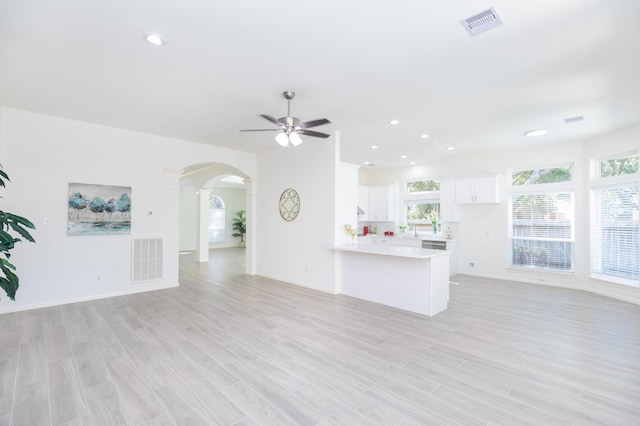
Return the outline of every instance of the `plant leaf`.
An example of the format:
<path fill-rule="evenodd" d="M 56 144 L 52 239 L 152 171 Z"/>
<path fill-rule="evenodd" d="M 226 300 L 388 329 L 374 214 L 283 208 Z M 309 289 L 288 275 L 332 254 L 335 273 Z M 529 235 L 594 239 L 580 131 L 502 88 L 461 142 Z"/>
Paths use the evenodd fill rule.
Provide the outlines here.
<path fill-rule="evenodd" d="M 9 225 L 12 229 L 18 233 L 23 237 L 26 239 L 31 242 L 35 242 L 34 238 L 30 235 L 30 233 L 19 224 L 13 223 L 10 222 Z"/>
<path fill-rule="evenodd" d="M 16 268 L 4 259 L 0 265 L 0 268 L 5 276 L 6 277 L 0 277 L 0 287 L 5 291 L 7 295 L 11 300 L 15 300 L 15 294 L 19 287 L 19 277 L 10 270 Z"/>
<path fill-rule="evenodd" d="M 11 220 L 24 226 L 32 229 L 36 229 L 33 223 L 27 219 L 23 217 L 13 214 L 9 213 L 5 213 L 8 219 L 12 219 Z"/>

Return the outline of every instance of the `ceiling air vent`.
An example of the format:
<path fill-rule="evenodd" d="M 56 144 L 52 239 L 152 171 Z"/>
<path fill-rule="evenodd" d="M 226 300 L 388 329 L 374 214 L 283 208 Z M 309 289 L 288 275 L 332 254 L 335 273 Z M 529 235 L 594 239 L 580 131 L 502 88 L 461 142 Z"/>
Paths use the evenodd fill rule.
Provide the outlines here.
<path fill-rule="evenodd" d="M 473 36 L 504 24 L 493 7 L 491 9 L 481 12 L 460 22 L 465 28 L 471 36 Z"/>
<path fill-rule="evenodd" d="M 573 123 L 579 122 L 584 120 L 584 116 L 575 116 L 573 117 L 569 117 L 564 119 L 564 122 L 568 124 Z"/>

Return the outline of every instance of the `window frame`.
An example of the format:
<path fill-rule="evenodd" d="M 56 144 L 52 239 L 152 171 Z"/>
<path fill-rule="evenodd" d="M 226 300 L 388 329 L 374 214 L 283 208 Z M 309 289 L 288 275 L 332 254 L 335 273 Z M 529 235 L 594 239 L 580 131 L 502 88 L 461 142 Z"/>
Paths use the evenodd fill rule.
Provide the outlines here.
<path fill-rule="evenodd" d="M 570 187 L 575 191 L 575 163 L 571 162 L 567 162 L 561 163 L 541 166 L 525 167 L 521 167 L 509 169 L 508 178 L 508 184 L 509 192 L 553 191 L 556 187 L 563 186 Z M 534 170 L 558 169 L 561 168 L 571 168 L 571 179 L 567 181 L 550 183 L 545 183 L 525 185 L 513 185 L 513 181 L 514 173 L 525 171 Z"/>
<path fill-rule="evenodd" d="M 433 191 L 428 191 L 410 192 L 408 189 L 408 184 L 413 183 L 427 181 L 433 181 L 438 183 L 439 187 L 441 183 L 441 178 L 425 177 L 417 178 L 407 179 L 403 181 L 403 195 L 412 197 L 413 196 L 418 196 L 421 198 L 432 198 L 428 195 L 435 194 L 440 194 L 440 189 Z"/>
<path fill-rule="evenodd" d="M 541 166 L 529 166 L 510 169 L 508 174 L 509 180 L 507 199 L 508 217 L 507 224 L 508 228 L 507 233 L 507 269 L 522 272 L 531 272 L 548 274 L 576 276 L 576 243 L 575 239 L 576 229 L 576 192 L 575 188 L 576 174 L 575 162 L 564 162 L 564 163 L 548 164 Z M 513 232 L 513 204 L 515 197 L 523 195 L 538 195 L 553 194 L 556 193 L 569 193 L 572 199 L 571 224 L 571 236 L 568 241 L 572 244 L 571 257 L 571 268 L 566 270 L 520 265 L 514 264 L 513 260 L 513 243 L 514 239 Z M 555 169 L 558 168 L 571 168 L 571 179 L 566 181 L 560 182 L 523 185 L 513 185 L 513 173 L 523 171 L 542 169 Z"/>
<path fill-rule="evenodd" d="M 617 154 L 600 157 L 592 160 L 592 180 L 591 178 L 593 184 L 598 184 L 599 182 L 604 185 L 605 184 L 603 181 L 617 180 L 624 181 L 630 177 L 637 176 L 640 172 L 640 171 L 632 174 L 626 174 L 610 176 L 602 176 L 602 170 L 601 163 L 605 161 L 622 158 L 636 156 L 640 157 L 640 152 L 637 150 L 632 150 Z"/>
<path fill-rule="evenodd" d="M 640 191 L 640 169 L 637 173 L 609 176 L 605 177 L 601 176 L 601 162 L 618 158 L 622 158 L 632 156 L 640 156 L 640 150 L 633 150 L 591 159 L 591 179 L 589 191 L 589 254 L 588 261 L 589 277 L 592 279 L 605 282 L 611 284 L 619 284 L 628 287 L 640 287 L 640 275 L 635 279 L 598 272 L 594 272 L 594 259 L 598 258 L 602 259 L 602 253 L 593 253 L 597 249 L 594 239 L 599 220 L 596 216 L 598 214 L 598 192 L 603 190 L 634 186 Z M 638 263 L 640 266 L 640 247 L 638 247 Z M 640 234 L 640 225 L 638 231 Z"/>
<path fill-rule="evenodd" d="M 403 181 L 402 212 L 402 216 L 401 221 L 398 221 L 397 225 L 405 225 L 415 232 L 419 235 L 433 234 L 431 221 L 424 219 L 424 224 L 422 221 L 418 223 L 409 220 L 407 213 L 408 204 L 437 204 L 437 209 L 440 218 L 441 206 L 441 190 L 434 191 L 408 192 L 408 184 L 413 182 L 430 181 L 437 181 L 440 186 L 441 184 L 442 178 L 430 177 L 422 177 L 409 179 Z M 418 224 L 418 230 L 417 232 L 412 228 Z"/>

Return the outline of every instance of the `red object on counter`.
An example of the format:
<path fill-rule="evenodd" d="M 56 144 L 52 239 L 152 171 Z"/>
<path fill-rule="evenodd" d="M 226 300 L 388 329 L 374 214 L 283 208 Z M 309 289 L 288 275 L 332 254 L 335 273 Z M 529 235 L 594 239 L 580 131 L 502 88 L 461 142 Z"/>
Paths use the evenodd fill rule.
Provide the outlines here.
<path fill-rule="evenodd" d="M 368 235 L 369 231 L 369 227 L 368 226 L 364 226 L 363 231 L 363 233 L 365 236 Z"/>

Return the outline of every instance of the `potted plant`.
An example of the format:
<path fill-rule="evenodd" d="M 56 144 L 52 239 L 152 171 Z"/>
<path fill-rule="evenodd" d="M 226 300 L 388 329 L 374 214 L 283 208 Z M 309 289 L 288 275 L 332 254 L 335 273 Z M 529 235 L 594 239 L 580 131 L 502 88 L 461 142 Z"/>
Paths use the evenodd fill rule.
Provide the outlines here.
<path fill-rule="evenodd" d="M 15 273 L 16 268 L 9 260 L 11 256 L 11 251 L 14 247 L 16 243 L 21 241 L 19 236 L 31 242 L 36 242 L 27 229 L 35 229 L 35 226 L 28 220 L 20 216 L 0 210 L 0 286 L 11 300 L 15 300 L 15 294 L 19 287 L 19 278 Z M 2 170 L 0 165 L 0 186 L 5 188 L 5 180 L 10 181 L 8 175 Z"/>
<path fill-rule="evenodd" d="M 246 210 L 241 210 L 236 212 L 232 220 L 232 229 L 234 230 L 233 237 L 240 237 L 240 244 L 243 248 L 245 244 L 246 224 Z"/>

